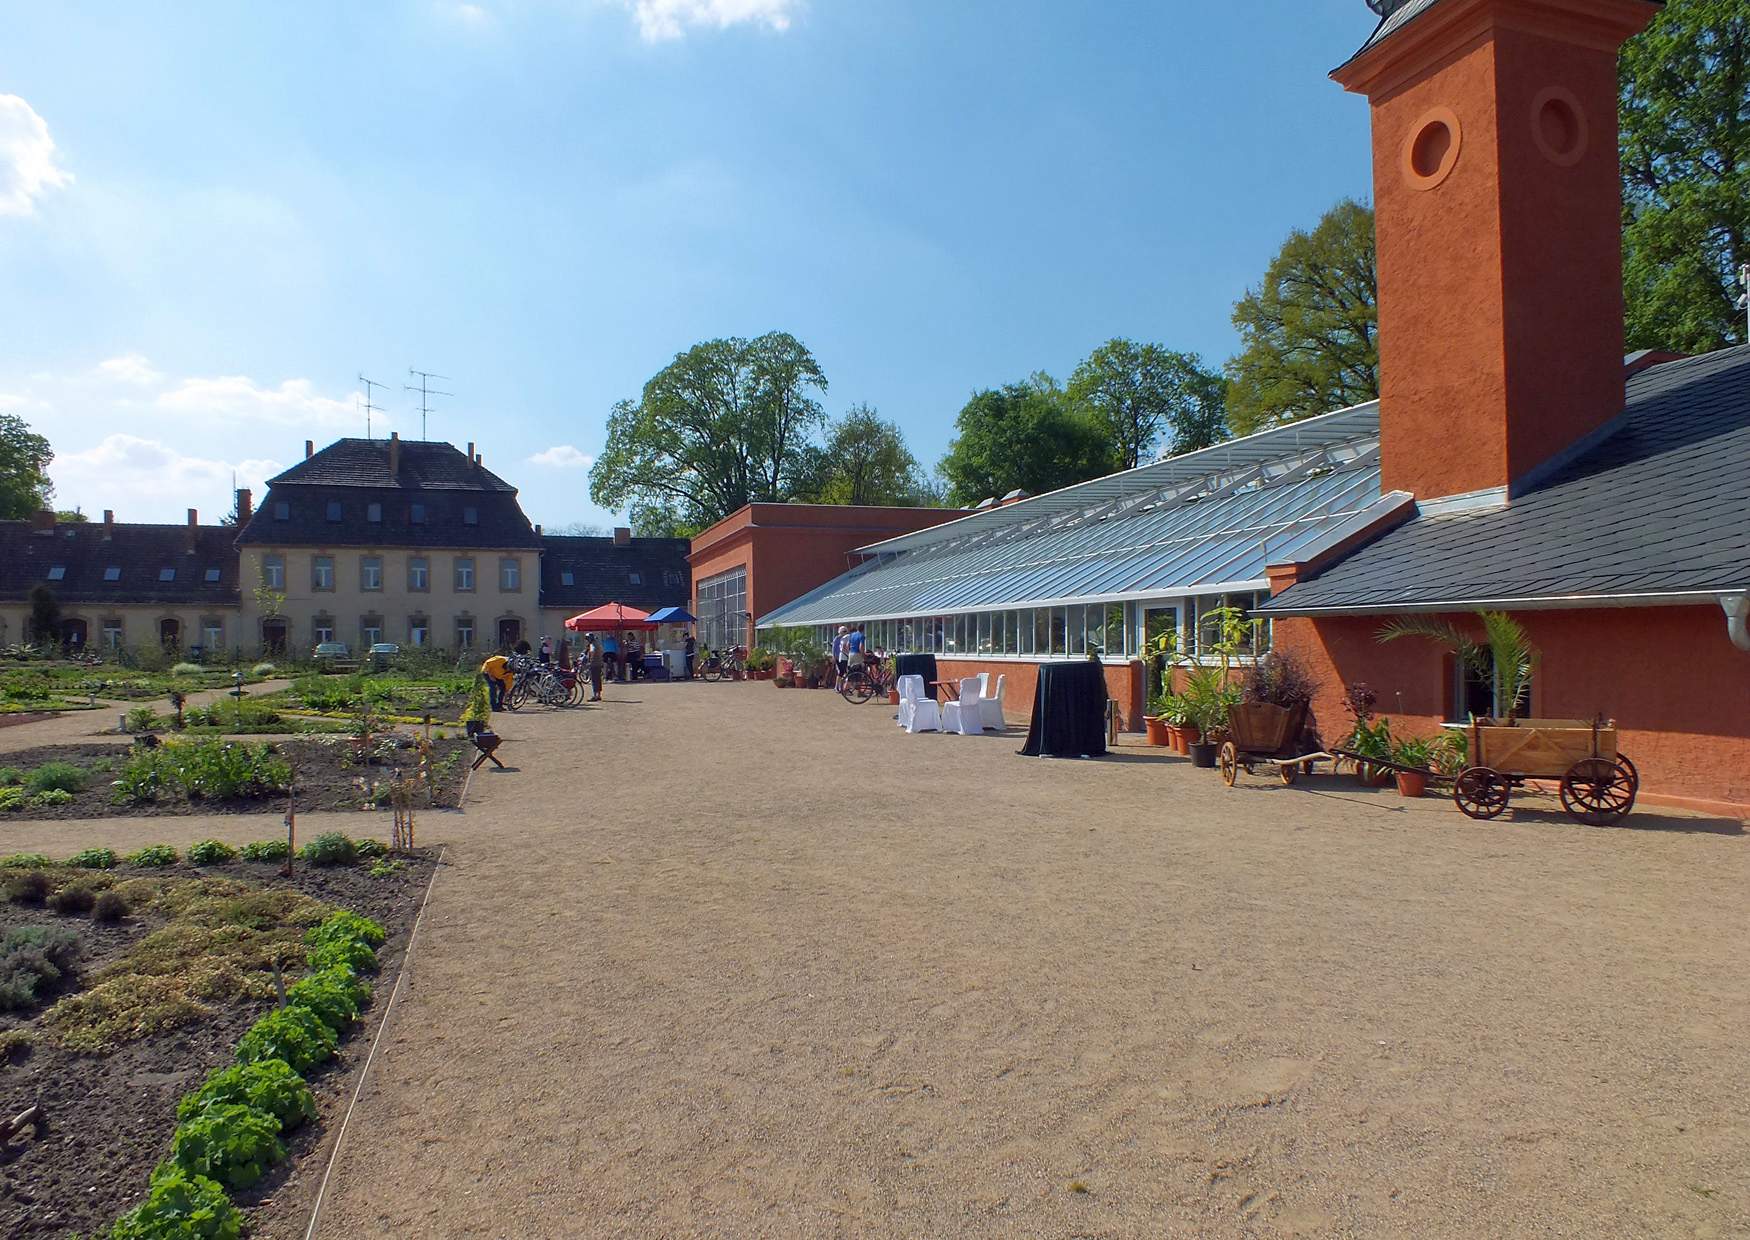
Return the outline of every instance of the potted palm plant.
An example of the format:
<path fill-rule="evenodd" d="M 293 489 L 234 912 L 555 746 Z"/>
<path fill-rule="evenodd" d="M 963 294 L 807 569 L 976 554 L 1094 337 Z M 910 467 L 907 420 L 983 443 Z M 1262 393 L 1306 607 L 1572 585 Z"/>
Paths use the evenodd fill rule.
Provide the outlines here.
<path fill-rule="evenodd" d="M 1428 739 L 1411 737 L 1398 740 L 1393 747 L 1391 760 L 1402 767 L 1418 768 L 1414 770 L 1398 770 L 1393 773 L 1400 796 L 1407 798 L 1419 798 L 1426 792 L 1427 780 L 1427 769 L 1434 756 L 1434 742 Z"/>

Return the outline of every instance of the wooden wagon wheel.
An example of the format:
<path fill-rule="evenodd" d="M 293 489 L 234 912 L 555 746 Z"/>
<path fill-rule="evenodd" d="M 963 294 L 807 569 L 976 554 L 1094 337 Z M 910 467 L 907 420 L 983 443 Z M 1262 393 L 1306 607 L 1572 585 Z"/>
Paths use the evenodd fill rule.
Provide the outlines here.
<path fill-rule="evenodd" d="M 1488 820 L 1497 817 L 1508 807 L 1511 785 L 1507 777 L 1490 767 L 1476 766 L 1466 768 L 1455 781 L 1453 797 L 1458 807 L 1469 817 L 1479 820 Z"/>
<path fill-rule="evenodd" d="M 1564 809 L 1577 820 L 1593 825 L 1600 825 L 1621 819 L 1633 808 L 1638 788 L 1638 778 L 1631 763 L 1600 757 L 1582 759 L 1571 767 L 1561 780 L 1559 794 Z"/>
<path fill-rule="evenodd" d="M 1223 743 L 1218 755 L 1218 767 L 1224 783 L 1230 788 L 1234 786 L 1237 779 L 1239 764 L 1237 747 L 1231 740 Z"/>
<path fill-rule="evenodd" d="M 1618 752 L 1616 759 L 1618 766 L 1624 768 L 1632 781 L 1635 790 L 1638 795 L 1639 782 L 1638 769 L 1632 761 L 1624 754 Z"/>

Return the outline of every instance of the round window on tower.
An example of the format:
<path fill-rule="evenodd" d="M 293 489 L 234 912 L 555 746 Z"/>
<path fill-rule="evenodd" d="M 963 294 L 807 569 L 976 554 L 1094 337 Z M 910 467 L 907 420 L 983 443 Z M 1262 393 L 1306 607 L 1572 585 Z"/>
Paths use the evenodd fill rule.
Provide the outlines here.
<path fill-rule="evenodd" d="M 1569 167 L 1578 163 L 1586 154 L 1589 143 L 1589 128 L 1578 100 L 1572 92 L 1560 87 L 1550 87 L 1536 95 L 1531 111 L 1531 123 L 1534 142 L 1544 155 L 1559 166 Z"/>
<path fill-rule="evenodd" d="M 1437 108 L 1420 118 L 1410 129 L 1402 151 L 1401 170 L 1406 182 L 1411 188 L 1424 191 L 1434 189 L 1449 177 L 1457 163 L 1461 147 L 1462 133 L 1457 117 L 1449 108 Z"/>

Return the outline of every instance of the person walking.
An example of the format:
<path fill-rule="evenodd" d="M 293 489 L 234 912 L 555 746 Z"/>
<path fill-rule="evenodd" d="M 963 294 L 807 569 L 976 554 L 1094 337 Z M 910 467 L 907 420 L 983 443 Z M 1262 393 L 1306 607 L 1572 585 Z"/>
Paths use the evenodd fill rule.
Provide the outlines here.
<path fill-rule="evenodd" d="M 684 644 L 685 668 L 685 678 L 691 682 L 694 676 L 696 650 L 696 637 L 688 631 Z"/>
<path fill-rule="evenodd" d="M 592 692 L 591 701 L 602 701 L 602 695 L 604 654 L 601 642 L 597 635 L 592 633 L 586 637 L 586 655 Z"/>
<path fill-rule="evenodd" d="M 866 640 L 861 624 L 851 629 L 844 639 L 844 644 L 846 676 L 851 669 L 859 669 L 864 665 Z"/>
<path fill-rule="evenodd" d="M 514 683 L 514 674 L 511 670 L 508 658 L 504 655 L 495 653 L 486 659 L 481 666 L 480 673 L 487 678 L 489 690 L 489 707 L 492 712 L 503 711 L 506 697 Z"/>
<path fill-rule="evenodd" d="M 846 646 L 849 631 L 847 626 L 840 625 L 830 643 L 829 654 L 835 668 L 836 679 L 835 690 L 840 692 L 844 690 L 848 667 L 848 658 Z"/>

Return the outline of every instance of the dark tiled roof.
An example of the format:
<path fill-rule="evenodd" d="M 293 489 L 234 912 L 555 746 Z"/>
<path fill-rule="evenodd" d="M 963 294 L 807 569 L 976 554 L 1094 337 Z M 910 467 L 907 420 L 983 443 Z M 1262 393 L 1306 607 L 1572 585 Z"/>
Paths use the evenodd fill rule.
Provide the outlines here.
<path fill-rule="evenodd" d="M 516 489 L 448 443 L 400 440 L 398 469 L 392 474 L 389 467 L 390 447 L 389 440 L 341 438 L 268 481 L 270 487 L 286 484 L 427 490 L 498 491 L 514 495 Z"/>
<path fill-rule="evenodd" d="M 1750 586 L 1750 345 L 1652 367 L 1630 379 L 1624 422 L 1615 433 L 1506 506 L 1474 512 L 1418 516 L 1310 580 L 1292 586 L 1266 607 L 1273 611 L 1352 610 L 1740 590 Z"/>
<path fill-rule="evenodd" d="M 115 524 L 106 538 L 106 527 L 99 523 L 58 524 L 52 534 L 35 532 L 30 522 L 0 521 L 0 598 L 14 602 L 24 600 L 36 585 L 46 584 L 64 605 L 185 605 L 236 606 L 239 602 L 239 556 L 233 544 L 235 531 L 232 527 L 125 524 Z M 165 569 L 174 569 L 174 580 L 160 580 Z M 106 572 L 119 569 L 116 581 L 105 581 Z M 63 569 L 60 580 L 48 579 L 55 567 Z M 208 571 L 218 569 L 217 581 L 207 581 Z"/>
<path fill-rule="evenodd" d="M 428 492 L 350 485 L 285 484 L 275 481 L 236 541 L 241 545 L 434 547 L 481 548 L 537 548 L 542 544 L 516 500 L 515 491 L 482 491 L 472 493 L 450 489 Z M 330 504 L 339 504 L 339 520 L 329 519 Z M 378 520 L 371 521 L 374 504 Z"/>
<path fill-rule="evenodd" d="M 1396 10 L 1388 13 L 1379 23 L 1375 31 L 1350 59 L 1360 56 L 1438 4 L 1440 0 L 1406 0 Z"/>
<path fill-rule="evenodd" d="M 635 538 L 626 546 L 617 546 L 611 537 L 543 535 L 541 606 L 573 608 L 580 611 L 615 600 L 647 611 L 664 606 L 690 603 L 689 539 Z M 633 573 L 639 574 L 639 584 L 630 581 Z M 564 574 L 571 573 L 571 584 L 565 584 Z"/>

